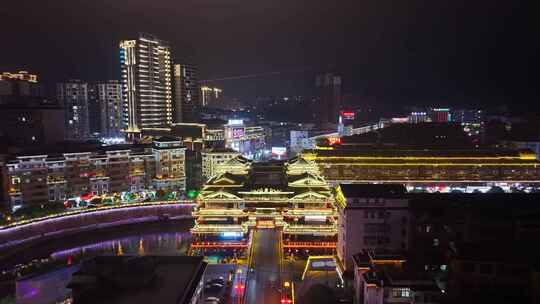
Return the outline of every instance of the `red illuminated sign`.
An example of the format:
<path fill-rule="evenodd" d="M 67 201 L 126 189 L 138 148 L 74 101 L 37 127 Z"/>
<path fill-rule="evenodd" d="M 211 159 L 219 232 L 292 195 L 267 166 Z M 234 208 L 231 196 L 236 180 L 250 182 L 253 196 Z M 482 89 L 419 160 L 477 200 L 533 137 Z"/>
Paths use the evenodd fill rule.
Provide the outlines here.
<path fill-rule="evenodd" d="M 341 138 L 339 137 L 328 137 L 328 141 L 330 145 L 342 144 L 341 143 Z"/>
<path fill-rule="evenodd" d="M 340 111 L 340 116 L 341 114 L 342 119 L 347 120 L 354 120 L 355 118 L 355 112 L 347 111 Z"/>

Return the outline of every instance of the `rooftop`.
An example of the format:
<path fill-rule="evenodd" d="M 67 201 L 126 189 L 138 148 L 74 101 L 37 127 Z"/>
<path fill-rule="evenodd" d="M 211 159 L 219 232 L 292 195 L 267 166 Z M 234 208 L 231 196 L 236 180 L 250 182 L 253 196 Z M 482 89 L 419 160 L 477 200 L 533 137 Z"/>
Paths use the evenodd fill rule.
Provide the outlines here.
<path fill-rule="evenodd" d="M 354 255 L 353 254 L 353 259 L 358 267 L 367 267 L 370 265 L 380 263 L 380 264 L 391 263 L 401 263 L 406 261 L 405 255 L 401 252 L 382 249 L 376 250 L 364 250 Z"/>
<path fill-rule="evenodd" d="M 278 189 L 283 190 L 286 186 L 286 181 L 284 167 L 282 162 L 268 162 L 264 163 L 253 163 L 251 168 L 249 181 L 249 185 L 252 189 L 263 188 L 267 188 Z"/>
<path fill-rule="evenodd" d="M 528 150 L 490 149 L 443 149 L 419 147 L 414 149 L 410 148 L 402 148 L 391 146 L 384 147 L 378 146 L 366 146 L 360 147 L 337 148 L 328 150 L 308 150 L 304 153 L 309 153 L 316 154 L 316 158 L 335 157 L 353 157 L 366 162 L 372 160 L 377 161 L 400 160 L 404 162 L 412 162 L 420 159 L 434 161 L 467 160 L 471 160 L 476 161 L 480 160 L 485 161 L 493 160 L 498 161 L 506 159 L 535 161 L 536 157 L 532 151 Z"/>
<path fill-rule="evenodd" d="M 160 142 L 180 142 L 180 139 L 176 138 L 177 137 L 167 136 L 162 136 L 157 138 L 153 141 Z"/>
<path fill-rule="evenodd" d="M 472 147 L 470 139 L 464 132 L 462 128 L 459 124 L 449 123 L 421 123 L 417 124 L 394 124 L 384 128 L 375 131 L 362 134 L 343 137 L 341 141 L 342 145 L 384 144 L 389 144 L 403 146 L 423 146 L 446 147 L 453 146 Z"/>
<path fill-rule="evenodd" d="M 440 289 L 431 274 L 421 269 L 416 269 L 411 267 L 406 263 L 401 264 L 379 264 L 371 265 L 369 270 L 363 273 L 364 280 L 369 284 L 374 284 L 378 287 L 394 287 L 409 288 L 414 291 L 427 291 L 440 292 Z"/>
<path fill-rule="evenodd" d="M 239 154 L 239 152 L 230 148 L 213 148 L 203 152 L 204 153 L 224 153 Z"/>
<path fill-rule="evenodd" d="M 403 184 L 340 184 L 341 191 L 345 197 L 378 197 L 376 198 L 393 197 L 403 195 L 408 192 Z"/>
<path fill-rule="evenodd" d="M 116 304 L 127 303 L 175 303 L 189 303 L 206 269 L 206 264 L 201 257 L 177 256 L 99 256 L 91 260 L 83 262 L 78 272 L 74 273 L 71 281 L 67 286 L 72 290 L 75 303 L 112 303 Z"/>
<path fill-rule="evenodd" d="M 235 196 L 240 197 L 246 195 L 250 195 L 250 200 L 254 196 L 271 194 L 280 196 L 283 199 L 287 197 L 291 198 L 298 195 L 309 197 L 314 196 L 327 199 L 331 197 L 331 190 L 324 178 L 315 175 L 306 167 L 306 171 L 299 171 L 295 175 L 286 174 L 287 163 L 282 161 L 275 161 L 251 163 L 250 161 L 240 156 L 226 161 L 225 165 L 231 167 L 238 166 L 242 166 L 242 171 L 231 168 L 227 171 L 214 176 L 205 184 L 201 193 L 203 197 L 211 198 L 218 192 L 227 192 Z M 310 166 L 316 166 L 316 165 L 310 162 Z M 294 185 L 289 186 L 289 183 L 294 183 Z"/>
<path fill-rule="evenodd" d="M 122 144 L 103 146 L 99 143 L 94 141 L 95 142 L 66 142 L 53 145 L 31 146 L 11 154 L 10 159 L 16 159 L 16 157 L 25 156 L 47 155 L 47 160 L 62 159 L 64 154 L 75 153 L 90 153 L 96 155 L 104 155 L 109 151 L 131 151 L 132 154 L 138 154 L 147 152 L 152 153 L 147 150 L 152 145 L 148 144 Z"/>

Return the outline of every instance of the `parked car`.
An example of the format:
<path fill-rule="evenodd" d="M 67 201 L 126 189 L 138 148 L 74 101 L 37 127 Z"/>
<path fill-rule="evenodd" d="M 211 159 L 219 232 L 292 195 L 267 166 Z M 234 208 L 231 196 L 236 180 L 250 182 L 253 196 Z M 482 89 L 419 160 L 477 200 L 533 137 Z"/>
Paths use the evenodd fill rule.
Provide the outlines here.
<path fill-rule="evenodd" d="M 209 279 L 208 278 L 207 283 L 214 283 L 223 284 L 225 283 L 225 279 L 222 277 L 216 277 L 218 278 Z"/>
<path fill-rule="evenodd" d="M 208 297 L 205 299 L 205 303 L 211 303 L 213 304 L 220 303 L 220 298 L 214 297 Z"/>

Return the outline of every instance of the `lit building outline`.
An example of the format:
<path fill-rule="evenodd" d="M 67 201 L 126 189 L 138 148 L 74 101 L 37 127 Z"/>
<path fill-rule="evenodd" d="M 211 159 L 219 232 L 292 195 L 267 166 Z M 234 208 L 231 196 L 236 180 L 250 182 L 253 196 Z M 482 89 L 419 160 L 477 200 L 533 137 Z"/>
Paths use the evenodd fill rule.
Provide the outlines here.
<path fill-rule="evenodd" d="M 128 135 L 139 136 L 142 129 L 152 127 L 156 127 L 173 124 L 172 69 L 171 49 L 168 42 L 160 40 L 155 36 L 141 33 L 137 40 L 124 40 L 119 43 L 122 78 L 124 107 L 124 130 Z"/>
<path fill-rule="evenodd" d="M 287 252 L 298 249 L 326 250 L 323 252 L 334 252 L 337 233 L 337 214 L 332 191 L 314 163 L 301 158 L 295 158 L 285 163 L 273 163 L 255 164 L 240 155 L 224 163 L 216 173 L 203 187 L 197 200 L 197 207 L 194 212 L 195 224 L 191 230 L 195 238 L 194 246 L 201 248 L 206 246 L 210 248 L 218 247 L 220 237 L 224 235 L 233 235 L 244 239 L 248 238 L 249 230 L 256 227 L 283 229 L 283 247 Z M 259 184 L 257 180 L 257 174 L 268 175 L 279 175 L 285 182 L 280 186 L 271 186 Z M 265 166 L 273 167 L 267 170 Z"/>

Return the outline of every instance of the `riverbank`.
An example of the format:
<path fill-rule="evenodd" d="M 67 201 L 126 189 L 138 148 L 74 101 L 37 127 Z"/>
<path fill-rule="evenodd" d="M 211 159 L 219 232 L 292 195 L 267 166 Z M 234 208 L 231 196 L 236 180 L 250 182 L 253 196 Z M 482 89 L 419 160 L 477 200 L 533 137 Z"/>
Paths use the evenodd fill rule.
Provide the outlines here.
<path fill-rule="evenodd" d="M 6 296 L 14 296 L 16 292 L 15 280 L 21 284 L 31 286 L 33 291 L 39 290 L 38 295 L 62 293 L 58 290 L 47 290 L 47 285 L 56 286 L 60 280 L 64 286 L 70 280 L 63 274 L 65 269 L 78 265 L 81 260 L 104 254 L 148 254 L 183 255 L 187 253 L 191 240 L 189 230 L 193 225 L 193 219 L 180 219 L 176 220 L 157 221 L 102 228 L 91 231 L 86 231 L 67 236 L 59 236 L 46 240 L 41 240 L 27 244 L 4 254 L 0 261 L 0 269 L 3 273 L 0 283 L 0 299 Z M 16 291 L 19 293 L 19 286 Z"/>
<path fill-rule="evenodd" d="M 104 227 L 72 234 L 68 235 L 58 235 L 40 239 L 33 242 L 18 246 L 0 254 L 0 269 L 4 269 L 10 266 L 41 258 L 48 257 L 53 253 L 65 249 L 84 246 L 89 244 L 111 240 L 129 236 L 155 233 L 174 232 L 188 232 L 194 223 L 192 219 L 177 219 L 179 220 L 158 221 L 139 223 L 127 224 L 119 226 Z"/>
<path fill-rule="evenodd" d="M 96 211 L 64 215 L 52 218 L 44 219 L 12 227 L 6 228 L 0 230 L 0 258 L 5 252 L 27 244 L 75 234 L 109 227 L 158 221 L 173 219 L 182 219 L 191 218 L 193 204 L 186 204 L 171 203 L 167 204 L 158 204 L 131 206 L 122 208 L 106 209 L 96 209 Z"/>

